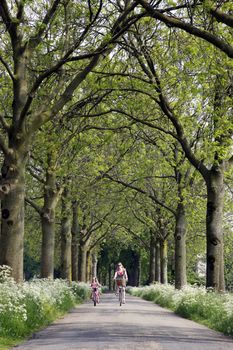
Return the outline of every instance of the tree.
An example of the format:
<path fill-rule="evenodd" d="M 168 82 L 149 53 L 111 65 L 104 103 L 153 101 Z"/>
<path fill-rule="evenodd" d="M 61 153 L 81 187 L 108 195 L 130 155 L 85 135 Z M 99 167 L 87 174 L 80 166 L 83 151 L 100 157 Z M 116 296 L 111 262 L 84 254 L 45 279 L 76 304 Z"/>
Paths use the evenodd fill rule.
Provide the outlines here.
<path fill-rule="evenodd" d="M 25 168 L 27 161 L 28 153 L 33 140 L 34 133 L 45 123 L 56 118 L 62 110 L 69 102 L 86 77 L 113 48 L 115 40 L 136 20 L 134 15 L 130 19 L 130 14 L 136 5 L 133 1 L 126 1 L 120 13 L 112 12 L 112 4 L 103 5 L 101 0 L 94 3 L 88 1 L 82 5 L 74 1 L 63 2 L 59 0 L 55 0 L 49 5 L 45 0 L 38 3 L 19 1 L 11 4 L 4 0 L 0 4 L 0 14 L 2 19 L 1 28 L 4 33 L 4 40 L 1 44 L 1 63 L 4 68 L 4 74 L 7 92 L 6 104 L 2 109 L 0 115 L 2 131 L 4 132 L 0 139 L 0 146 L 4 156 L 4 160 L 0 190 L 2 201 L 2 224 L 0 242 L 0 264 L 5 264 L 12 267 L 12 274 L 16 281 L 23 280 L 23 250 L 24 216 Z"/>
<path fill-rule="evenodd" d="M 216 71 L 216 67 L 219 67 L 218 60 L 212 56 L 212 64 L 216 63 L 215 70 L 208 72 L 212 77 L 209 85 L 207 82 L 208 78 L 204 76 L 199 67 L 188 63 L 181 53 L 185 54 L 188 47 L 186 42 L 186 48 L 182 46 L 180 41 L 178 47 L 179 52 L 172 54 L 173 50 L 168 50 L 168 60 L 172 59 L 178 64 L 174 75 L 165 69 L 165 55 L 162 62 L 158 54 L 160 50 L 164 50 L 163 45 L 156 45 L 157 54 L 152 44 L 152 39 L 144 39 L 136 33 L 138 40 L 137 51 L 131 42 L 131 47 L 144 74 L 148 79 L 147 83 L 154 89 L 154 94 L 149 93 L 147 89 L 139 90 L 138 85 L 135 89 L 129 88 L 137 93 L 144 94 L 154 103 L 158 105 L 163 115 L 170 120 L 174 128 L 175 132 L 168 127 L 164 121 L 160 123 L 150 122 L 149 117 L 143 118 L 132 117 L 134 120 L 170 135 L 179 141 L 186 156 L 190 162 L 202 176 L 206 184 L 207 192 L 206 236 L 207 240 L 207 287 L 212 287 L 218 290 L 224 290 L 223 250 L 222 220 L 224 196 L 224 173 L 227 167 L 232 163 L 231 140 L 232 133 L 231 108 L 231 99 L 229 94 L 232 82 L 227 69 L 229 60 L 225 59 L 226 71 L 219 75 Z M 207 108 L 204 112 L 200 109 L 199 114 L 190 112 L 190 102 L 195 103 L 194 111 L 199 103 Z M 209 132 L 208 154 L 200 151 L 201 144 L 205 143 L 204 136 Z M 208 50 L 209 55 L 213 55 L 216 51 L 202 43 Z M 173 78 L 180 83 L 173 87 L 169 86 Z M 201 56 L 200 47 L 194 49 L 199 53 L 198 60 L 200 65 Z M 205 89 L 209 94 L 203 93 L 202 84 L 205 84 Z M 188 67 L 190 75 L 186 74 L 186 63 Z M 184 89 L 189 87 L 190 94 Z M 192 84 L 198 87 L 191 89 Z M 192 46 L 196 45 L 192 40 Z M 182 89 L 186 93 L 182 95 Z M 189 98 L 189 105 L 186 103 Z M 166 126 L 161 128 L 161 124 Z M 192 69 L 195 73 L 191 74 Z M 201 127 L 197 122 L 201 123 Z"/>

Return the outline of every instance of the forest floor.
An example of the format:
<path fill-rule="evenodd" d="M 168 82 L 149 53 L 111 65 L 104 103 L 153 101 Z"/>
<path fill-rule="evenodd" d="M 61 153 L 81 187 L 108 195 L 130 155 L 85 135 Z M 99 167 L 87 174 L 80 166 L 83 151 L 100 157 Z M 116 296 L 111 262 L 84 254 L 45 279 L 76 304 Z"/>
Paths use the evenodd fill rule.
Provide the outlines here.
<path fill-rule="evenodd" d="M 126 304 L 119 306 L 117 297 L 113 294 L 102 294 L 100 303 L 95 308 L 91 300 L 75 308 L 68 314 L 43 330 L 35 333 L 31 339 L 13 348 L 15 350 L 100 350 L 138 349 L 149 350 L 233 350 L 233 338 L 225 336 L 206 327 L 189 320 L 180 317 L 168 310 L 160 307 L 152 303 L 127 294 Z"/>

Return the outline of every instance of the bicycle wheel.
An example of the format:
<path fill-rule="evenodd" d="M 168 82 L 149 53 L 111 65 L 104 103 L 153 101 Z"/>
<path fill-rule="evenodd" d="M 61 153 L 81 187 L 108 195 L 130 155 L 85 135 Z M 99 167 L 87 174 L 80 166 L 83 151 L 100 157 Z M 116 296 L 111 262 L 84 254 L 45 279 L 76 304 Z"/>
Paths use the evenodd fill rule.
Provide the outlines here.
<path fill-rule="evenodd" d="M 123 287 L 122 290 L 122 303 L 125 304 L 125 287 Z"/>
<path fill-rule="evenodd" d="M 119 291 L 119 301 L 121 307 L 122 304 L 122 289 L 120 286 Z"/>
<path fill-rule="evenodd" d="M 93 301 L 95 307 L 96 305 L 96 293 L 94 292 L 93 297 Z"/>

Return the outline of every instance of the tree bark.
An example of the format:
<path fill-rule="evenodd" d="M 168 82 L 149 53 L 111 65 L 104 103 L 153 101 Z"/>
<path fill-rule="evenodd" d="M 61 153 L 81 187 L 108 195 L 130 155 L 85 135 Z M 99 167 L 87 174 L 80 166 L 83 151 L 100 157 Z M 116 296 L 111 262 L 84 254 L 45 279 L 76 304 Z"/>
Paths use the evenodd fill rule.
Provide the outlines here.
<path fill-rule="evenodd" d="M 91 281 L 92 275 L 91 277 L 92 273 L 92 255 L 90 251 L 91 250 L 87 250 L 86 266 L 86 277 L 85 281 L 87 282 Z"/>
<path fill-rule="evenodd" d="M 222 220 L 223 216 L 224 194 L 224 184 L 223 182 L 224 178 L 223 171 L 222 167 L 218 166 L 213 167 L 209 173 L 207 184 L 207 211 L 206 216 L 207 238 L 207 271 L 206 288 L 211 287 L 218 291 L 225 291 L 224 274 L 223 267 L 224 263 L 223 252 L 223 241 Z"/>
<path fill-rule="evenodd" d="M 160 241 L 160 250 L 161 268 L 161 284 L 166 284 L 168 283 L 167 274 L 167 264 L 168 260 L 167 253 L 167 240 L 165 239 Z"/>
<path fill-rule="evenodd" d="M 1 172 L 2 176 L 0 188 L 1 204 L 1 225 L 0 248 L 0 265 L 9 265 L 12 269 L 12 277 L 18 282 L 23 281 L 23 269 L 24 225 L 24 211 L 25 189 L 25 167 L 27 159 L 27 150 L 23 149 L 24 147 L 16 141 L 10 144 L 10 151 L 5 157 Z"/>
<path fill-rule="evenodd" d="M 149 273 L 149 283 L 153 283 L 155 279 L 155 239 L 154 234 L 151 230 L 150 235 L 150 256 Z"/>
<path fill-rule="evenodd" d="M 155 248 L 155 281 L 160 283 L 161 279 L 160 281 L 161 275 L 161 266 L 160 249 L 160 240 L 158 239 L 156 239 Z"/>
<path fill-rule="evenodd" d="M 72 239 L 71 230 L 71 220 L 69 214 L 69 208 L 70 210 L 67 200 L 68 193 L 66 188 L 62 200 L 62 210 L 61 231 L 61 277 L 66 280 L 71 281 L 72 279 L 71 258 L 71 243 Z"/>
<path fill-rule="evenodd" d="M 93 253 L 92 256 L 92 277 L 97 277 L 97 263 L 98 261 L 96 253 Z"/>
<path fill-rule="evenodd" d="M 176 224 L 174 237 L 175 239 L 175 287 L 176 289 L 180 289 L 185 285 L 187 284 L 186 267 L 186 223 L 185 210 L 184 206 L 182 202 L 179 202 L 176 213 Z"/>
<path fill-rule="evenodd" d="M 74 201 L 72 204 L 72 211 L 73 215 L 71 232 L 72 234 L 72 280 L 74 281 L 78 281 L 78 274 L 79 248 L 79 242 L 80 230 L 78 220 L 78 206 L 77 201 Z"/>
<path fill-rule="evenodd" d="M 44 188 L 44 205 L 41 214 L 42 235 L 41 266 L 41 278 L 49 278 L 53 279 L 54 275 L 54 256 L 55 234 L 55 210 L 61 193 L 58 189 L 56 185 L 56 175 L 55 171 L 48 166 L 46 174 L 46 180 Z M 51 158 L 48 156 L 48 163 L 50 163 Z"/>
<path fill-rule="evenodd" d="M 81 253 L 80 270 L 80 281 L 85 282 L 86 282 L 86 273 L 87 257 L 87 248 L 85 244 L 81 244 Z"/>

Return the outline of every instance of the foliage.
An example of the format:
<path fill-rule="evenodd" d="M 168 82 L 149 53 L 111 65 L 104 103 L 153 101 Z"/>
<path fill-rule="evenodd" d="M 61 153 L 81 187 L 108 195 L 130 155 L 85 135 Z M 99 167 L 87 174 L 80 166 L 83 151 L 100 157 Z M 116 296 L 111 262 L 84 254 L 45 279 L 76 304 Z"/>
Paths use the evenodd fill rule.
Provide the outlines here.
<path fill-rule="evenodd" d="M 26 195 L 42 209 L 43 203 L 43 182 L 48 166 L 48 153 L 53 159 L 52 171 L 57 176 L 57 186 L 70 181 L 70 201 L 77 200 L 79 226 L 88 228 L 89 249 L 94 249 L 100 256 L 101 271 L 108 273 L 108 265 L 115 263 L 124 249 L 130 247 L 141 255 L 141 282 L 148 282 L 149 248 L 149 229 L 157 230 L 158 224 L 157 205 L 147 197 L 151 195 L 174 211 L 179 200 L 177 189 L 177 168 L 182 175 L 188 172 L 189 166 L 179 146 L 177 163 L 174 159 L 174 141 L 177 137 L 174 127 L 165 117 L 158 103 L 158 78 L 163 93 L 182 126 L 188 142 L 197 158 L 209 168 L 213 162 L 227 160 L 232 152 L 232 61 L 207 42 L 176 29 L 171 29 L 147 16 L 142 18 L 118 39 L 110 55 L 104 51 L 95 68 L 74 91 L 72 99 L 61 105 L 56 112 L 37 125 L 35 119 L 37 114 L 56 106 L 70 82 L 84 70 L 102 43 L 111 40 L 112 29 L 118 26 L 113 26 L 118 14 L 123 14 L 123 6 L 132 2 L 103 2 L 103 7 L 98 8 L 98 1 L 88 2 L 82 5 L 77 2 L 61 2 L 43 32 L 43 19 L 50 6 L 48 1 L 42 0 L 37 3 L 29 1 L 23 2 L 25 10 L 17 28 L 23 39 L 22 48 L 27 48 L 26 42 L 34 42 L 35 48 L 26 59 L 25 72 L 28 82 L 28 102 L 24 111 L 26 127 L 34 124 L 33 130 L 38 129 L 33 138 L 26 176 Z M 199 175 L 191 169 L 190 184 L 182 182 L 183 190 L 182 194 L 187 216 L 187 259 L 188 279 L 190 283 L 202 283 L 195 273 L 197 255 L 205 253 L 205 219 L 206 189 Z M 25 274 L 26 280 L 39 273 L 41 242 L 41 227 L 40 218 L 27 204 L 25 224 Z M 12 121 L 12 84 L 9 73 L 13 67 L 11 42 L 3 21 L 1 25 L 3 38 L 1 53 L 1 111 L 10 125 Z M 188 8 L 176 9 L 175 15 L 198 27 L 211 28 L 230 42 L 229 28 L 213 19 L 202 4 L 197 4 L 190 13 Z M 172 234 L 174 230 L 174 216 L 163 208 L 161 214 L 169 236 L 169 267 L 173 266 L 174 246 Z M 227 226 L 225 239 L 227 285 L 232 284 L 232 230 Z M 56 216 L 56 236 L 55 269 L 60 265 L 60 218 Z M 104 175 L 111 175 L 113 179 L 135 186 L 142 190 L 143 194 L 115 183 Z M 9 8 L 15 21 L 17 14 L 17 3 L 11 2 Z M 175 5 L 175 1 L 165 1 L 158 6 Z M 232 212 L 232 206 L 226 205 L 225 216 Z M 100 250 L 108 250 L 108 257 L 104 259 Z M 223 10 L 228 11 L 228 4 L 220 5 Z M 173 277 L 171 267 L 168 272 L 171 282 Z M 4 131 L 4 119 L 0 130 Z M 38 36 L 38 45 L 33 39 Z M 139 8 L 132 15 L 141 12 Z M 124 240 L 124 246 L 117 243 Z M 36 178 L 31 177 L 32 169 Z M 232 191 L 230 182 L 228 193 Z"/>
<path fill-rule="evenodd" d="M 136 288 L 137 287 L 130 288 L 129 291 L 132 295 L 138 296 L 167 308 L 171 309 L 183 317 L 188 318 L 206 325 L 211 328 L 222 332 L 228 335 L 233 335 L 233 295 L 230 293 L 226 293 L 222 294 L 216 293 L 211 290 L 207 290 L 203 287 L 186 286 L 180 290 L 175 290 L 173 285 L 166 285 L 154 284 L 149 286 Z"/>
<path fill-rule="evenodd" d="M 16 284 L 14 280 L 9 277 L 10 273 L 10 268 L 3 266 L 0 272 L 0 298 L 1 302 L 0 307 L 0 336 L 13 338 L 24 337 L 30 334 L 34 331 L 48 324 L 61 315 L 69 310 L 76 304 L 88 298 L 89 292 L 89 288 L 87 284 L 73 282 L 71 286 L 65 281 L 57 279 L 53 281 L 44 279 L 36 279 L 20 284 Z"/>

